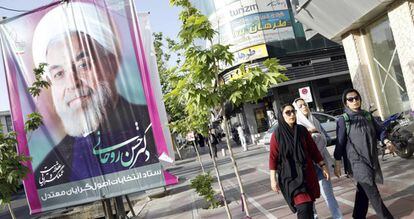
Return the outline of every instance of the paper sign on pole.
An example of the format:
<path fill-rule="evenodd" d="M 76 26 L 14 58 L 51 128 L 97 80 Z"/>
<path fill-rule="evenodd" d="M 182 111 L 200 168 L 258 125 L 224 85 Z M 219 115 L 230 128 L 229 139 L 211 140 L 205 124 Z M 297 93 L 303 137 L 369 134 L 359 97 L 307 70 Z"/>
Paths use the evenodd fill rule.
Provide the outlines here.
<path fill-rule="evenodd" d="M 299 88 L 299 92 L 300 98 L 302 98 L 305 102 L 310 103 L 308 102 L 313 102 L 313 100 L 310 88 L 308 85 L 307 87 Z"/>

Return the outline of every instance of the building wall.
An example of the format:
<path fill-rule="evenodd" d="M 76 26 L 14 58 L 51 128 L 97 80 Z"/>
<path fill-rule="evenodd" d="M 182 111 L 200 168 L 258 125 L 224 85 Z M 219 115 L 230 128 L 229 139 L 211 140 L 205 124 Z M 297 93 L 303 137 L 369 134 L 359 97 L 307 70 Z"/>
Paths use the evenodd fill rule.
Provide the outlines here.
<path fill-rule="evenodd" d="M 354 88 L 358 90 L 361 94 L 363 101 L 363 108 L 367 109 L 372 102 L 377 108 L 380 114 L 382 114 L 381 104 L 380 101 L 374 93 L 378 93 L 378 90 L 374 83 L 374 79 L 371 73 L 373 72 L 368 62 L 368 54 L 366 54 L 364 37 L 362 33 L 358 31 L 353 31 L 344 37 L 342 41 L 347 59 L 349 70 L 350 75 Z"/>
<path fill-rule="evenodd" d="M 1 132 L 3 133 L 7 133 L 11 131 L 12 131 L 12 127 L 10 123 L 8 128 L 7 126 L 9 124 L 7 123 L 6 118 L 9 117 L 9 122 L 11 119 L 10 115 L 11 116 L 9 111 L 3 111 L 1 112 L 0 113 Z"/>
<path fill-rule="evenodd" d="M 414 109 L 414 43 L 414 2 L 410 1 L 401 1 L 399 0 L 394 3 L 388 11 L 388 15 L 393 34 L 401 65 L 407 90 L 409 96 L 411 109 Z"/>
<path fill-rule="evenodd" d="M 192 0 L 191 2 L 207 16 L 215 29 L 220 34 L 212 41 L 224 44 L 229 43 L 233 45 L 229 48 L 236 57 L 251 57 L 247 59 L 239 58 L 233 66 L 223 66 L 224 71 L 222 75 L 225 81 L 229 80 L 238 64 L 249 61 L 250 65 L 265 68 L 261 62 L 268 57 L 277 57 L 282 65 L 288 67 L 285 73 L 289 78 L 289 82 L 279 84 L 271 89 L 269 96 L 255 104 L 243 104 L 243 110 L 246 128 L 251 133 L 252 143 L 263 130 L 262 116 L 264 111 L 272 109 L 276 112 L 275 108 L 282 103 L 293 100 L 299 96 L 297 86 L 311 86 L 317 109 L 322 110 L 318 87 L 314 85 L 310 81 L 341 76 L 349 72 L 344 57 L 343 47 L 319 35 L 306 40 L 301 23 L 294 19 L 290 0 L 240 0 L 230 1 L 208 0 Z M 245 31 L 246 27 L 252 27 L 259 22 L 264 27 L 278 19 L 280 24 L 286 21 L 285 26 L 276 26 L 272 29 L 260 28 L 253 32 Z M 244 56 L 245 51 L 255 50 L 258 56 Z M 278 96 L 278 91 L 291 90 L 288 96 Z M 256 51 L 255 46 L 260 46 L 262 53 Z M 243 6 L 248 6 L 249 11 L 243 11 Z M 332 98 L 339 98 L 335 94 Z M 240 38 L 239 33 L 244 36 Z M 245 22 L 237 22 L 243 20 Z"/>
<path fill-rule="evenodd" d="M 378 71 L 384 71 L 375 69 L 376 65 L 373 60 L 374 56 L 372 52 L 371 44 L 367 27 L 377 20 L 369 20 L 363 28 L 351 31 L 341 37 L 345 52 L 350 73 L 354 88 L 360 91 L 363 99 L 363 106 L 366 110 L 372 103 L 378 110 L 378 115 L 384 118 L 395 112 L 397 109 L 401 109 L 403 104 L 400 98 L 392 98 L 387 100 L 381 86 L 381 80 Z M 412 110 L 414 110 L 414 17 L 414 2 L 399 0 L 394 2 L 388 10 L 384 12 L 382 17 L 388 16 L 389 24 L 392 31 L 392 35 L 403 75 L 406 88 L 409 98 L 409 103 Z M 394 89 L 387 90 L 389 96 L 398 95 L 398 87 L 394 84 Z M 392 79 L 388 78 L 388 87 L 390 84 Z M 395 76 L 391 71 L 390 75 Z"/>

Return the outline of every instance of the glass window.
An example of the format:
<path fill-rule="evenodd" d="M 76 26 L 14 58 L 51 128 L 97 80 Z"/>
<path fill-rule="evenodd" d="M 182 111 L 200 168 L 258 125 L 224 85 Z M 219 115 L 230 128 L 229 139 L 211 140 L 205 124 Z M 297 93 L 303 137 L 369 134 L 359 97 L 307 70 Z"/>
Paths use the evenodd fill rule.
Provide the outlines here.
<path fill-rule="evenodd" d="M 371 45 L 372 58 L 371 62 L 373 66 L 373 70 L 379 80 L 377 84 L 381 92 L 386 111 L 385 116 L 399 112 L 404 111 L 409 109 L 409 101 L 406 87 L 398 55 L 389 22 L 388 18 L 386 15 L 385 17 L 372 24 L 368 29 L 368 34 Z"/>
<path fill-rule="evenodd" d="M 255 117 L 258 131 L 257 129 L 257 131 L 258 133 L 265 132 L 268 128 L 267 120 L 266 115 L 266 111 L 265 107 L 261 107 L 263 108 L 257 108 L 254 110 L 255 114 Z"/>
<path fill-rule="evenodd" d="M 12 123 L 11 116 L 7 116 L 5 117 L 6 119 L 6 126 L 7 132 L 9 132 L 13 131 L 13 127 Z"/>

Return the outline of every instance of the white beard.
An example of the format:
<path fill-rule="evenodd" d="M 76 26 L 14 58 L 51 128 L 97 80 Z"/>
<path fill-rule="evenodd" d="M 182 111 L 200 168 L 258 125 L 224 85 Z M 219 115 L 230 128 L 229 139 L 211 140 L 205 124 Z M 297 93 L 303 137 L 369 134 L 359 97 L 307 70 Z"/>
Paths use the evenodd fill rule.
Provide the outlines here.
<path fill-rule="evenodd" d="M 67 95 L 63 101 L 61 97 L 56 97 L 52 89 L 52 95 L 56 111 L 60 118 L 68 135 L 75 137 L 80 137 L 95 131 L 99 128 L 99 126 L 107 114 L 107 110 L 112 106 L 113 94 L 111 90 L 108 82 L 100 82 L 97 86 L 96 92 L 88 87 L 81 88 L 77 91 Z M 90 94 L 91 99 L 81 104 L 82 109 L 69 107 L 67 103 L 67 99 L 71 99 L 73 96 L 77 95 L 79 96 L 81 92 L 85 94 Z"/>

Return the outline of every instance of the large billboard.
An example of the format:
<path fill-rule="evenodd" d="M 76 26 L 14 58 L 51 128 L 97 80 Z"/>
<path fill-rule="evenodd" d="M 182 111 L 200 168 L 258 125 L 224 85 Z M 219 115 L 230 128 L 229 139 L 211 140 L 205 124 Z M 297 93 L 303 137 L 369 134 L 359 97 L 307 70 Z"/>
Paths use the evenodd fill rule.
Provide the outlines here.
<path fill-rule="evenodd" d="M 160 119 L 159 107 L 151 80 L 152 78 L 138 24 L 134 6 L 127 0 L 77 0 L 68 2 L 56 2 L 0 24 L 1 42 L 14 126 L 17 133 L 19 152 L 32 157 L 32 161 L 27 164 L 32 171 L 24 181 L 25 190 L 31 213 L 35 213 L 122 195 L 165 185 L 167 175 L 161 168 L 160 160 L 166 157 L 170 158 Z M 44 79 L 50 82 L 50 88 L 42 91 L 39 97 L 34 98 L 26 91 L 35 79 L 32 69 L 42 63 L 47 63 Z M 35 111 L 43 115 L 44 123 L 37 131 L 25 134 L 24 129 L 25 115 Z"/>
<path fill-rule="evenodd" d="M 230 44 L 231 51 L 237 51 L 255 45 L 261 44 L 272 41 L 277 41 L 295 38 L 290 14 L 286 0 L 241 0 L 237 1 L 215 1 L 216 11 L 209 18 L 214 28 L 218 30 L 218 36 L 214 41 L 221 44 Z"/>

